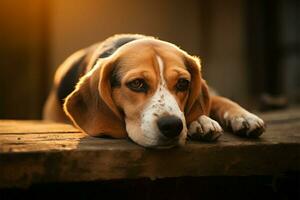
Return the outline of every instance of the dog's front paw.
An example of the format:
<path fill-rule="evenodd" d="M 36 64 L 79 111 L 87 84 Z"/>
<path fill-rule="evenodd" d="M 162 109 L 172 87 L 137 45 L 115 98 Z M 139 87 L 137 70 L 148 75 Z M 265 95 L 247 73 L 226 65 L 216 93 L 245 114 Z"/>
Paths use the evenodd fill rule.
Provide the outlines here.
<path fill-rule="evenodd" d="M 264 121 L 255 115 L 251 113 L 247 113 L 242 115 L 233 117 L 230 119 L 229 120 L 229 125 L 233 132 L 241 136 L 251 137 L 255 138 L 260 136 L 265 130 L 265 126 Z"/>
<path fill-rule="evenodd" d="M 209 141 L 214 141 L 218 139 L 223 133 L 223 130 L 219 124 L 214 120 L 204 115 L 201 115 L 197 120 L 192 122 L 189 127 L 188 133 L 191 138 L 191 139 Z"/>

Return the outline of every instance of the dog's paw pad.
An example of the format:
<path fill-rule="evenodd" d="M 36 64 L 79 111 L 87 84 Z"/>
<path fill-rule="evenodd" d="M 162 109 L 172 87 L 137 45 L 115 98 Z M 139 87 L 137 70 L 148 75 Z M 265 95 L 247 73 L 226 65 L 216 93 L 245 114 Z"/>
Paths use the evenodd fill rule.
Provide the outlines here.
<path fill-rule="evenodd" d="M 194 121 L 190 124 L 188 133 L 191 138 L 191 139 L 209 141 L 214 141 L 218 139 L 223 133 L 223 129 L 221 127 L 217 122 L 206 116 L 203 115 L 199 117 L 198 120 Z"/>
<path fill-rule="evenodd" d="M 264 121 L 255 115 L 250 113 L 247 113 L 247 114 L 233 118 L 230 120 L 230 124 L 232 131 L 238 135 L 243 136 L 249 137 L 256 138 L 263 134 L 263 133 L 265 130 L 265 126 Z"/>

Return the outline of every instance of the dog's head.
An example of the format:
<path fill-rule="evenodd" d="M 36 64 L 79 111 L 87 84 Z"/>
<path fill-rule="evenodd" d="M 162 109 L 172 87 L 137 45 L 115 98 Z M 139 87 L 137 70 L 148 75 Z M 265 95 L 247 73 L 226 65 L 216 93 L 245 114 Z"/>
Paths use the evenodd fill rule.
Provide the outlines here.
<path fill-rule="evenodd" d="M 202 79 L 200 70 L 201 68 L 199 59 L 191 56 L 174 45 L 166 42 L 155 39 L 141 39 L 129 43 L 121 47 L 113 54 L 107 58 L 99 59 L 93 69 L 80 80 L 75 89 L 67 98 L 64 105 L 64 109 L 68 115 L 77 126 L 87 133 L 93 136 L 102 135 L 108 135 L 116 138 L 120 138 L 128 135 L 132 140 L 140 145 L 147 147 L 169 147 L 185 143 L 187 132 L 187 125 L 198 118 L 202 114 L 207 114 L 209 107 L 209 97 L 206 84 Z"/>

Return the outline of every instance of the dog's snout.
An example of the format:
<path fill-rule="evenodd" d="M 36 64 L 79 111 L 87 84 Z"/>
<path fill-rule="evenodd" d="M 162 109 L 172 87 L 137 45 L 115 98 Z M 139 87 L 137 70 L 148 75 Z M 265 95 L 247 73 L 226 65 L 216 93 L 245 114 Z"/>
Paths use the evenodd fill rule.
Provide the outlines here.
<path fill-rule="evenodd" d="M 173 138 L 179 135 L 180 135 L 181 132 L 183 128 L 183 124 L 181 119 L 175 116 L 165 116 L 163 117 L 162 117 L 157 120 L 157 124 L 160 131 L 163 135 L 169 138 Z"/>

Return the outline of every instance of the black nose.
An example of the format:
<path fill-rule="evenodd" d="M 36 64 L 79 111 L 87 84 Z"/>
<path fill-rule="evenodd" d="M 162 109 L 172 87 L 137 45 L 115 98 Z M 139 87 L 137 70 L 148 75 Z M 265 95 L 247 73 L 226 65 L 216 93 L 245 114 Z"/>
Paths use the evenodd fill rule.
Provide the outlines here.
<path fill-rule="evenodd" d="M 183 125 L 181 119 L 175 116 L 166 116 L 162 117 L 157 120 L 157 124 L 160 131 L 163 135 L 169 138 L 173 138 L 179 135 L 181 132 L 183 128 Z"/>

